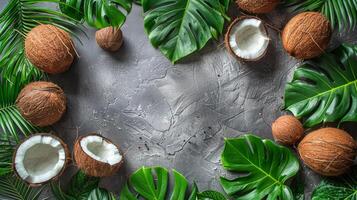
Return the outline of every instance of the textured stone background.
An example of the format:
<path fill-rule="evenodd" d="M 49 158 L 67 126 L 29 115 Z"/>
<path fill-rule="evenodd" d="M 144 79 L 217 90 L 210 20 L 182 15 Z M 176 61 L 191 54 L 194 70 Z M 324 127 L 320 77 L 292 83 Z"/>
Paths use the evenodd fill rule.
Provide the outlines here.
<path fill-rule="evenodd" d="M 202 51 L 173 66 L 160 52 L 152 47 L 143 29 L 143 15 L 140 7 L 135 5 L 122 29 L 125 38 L 124 44 L 118 53 L 108 53 L 98 47 L 94 38 L 95 30 L 89 28 L 85 31 L 89 37 L 81 36 L 83 46 L 77 41 L 76 47 L 80 57 L 67 73 L 49 77 L 64 89 L 68 99 L 68 110 L 61 122 L 54 126 L 54 130 L 71 146 L 77 136 L 93 132 L 97 132 L 109 138 L 119 145 L 125 154 L 125 166 L 116 176 L 103 179 L 101 185 L 118 194 L 128 175 L 142 165 L 151 166 L 160 165 L 176 169 L 185 175 L 191 182 L 196 181 L 200 189 L 220 189 L 219 177 L 228 173 L 220 167 L 220 155 L 222 150 L 224 137 L 235 137 L 248 132 L 267 138 L 272 138 L 270 127 L 271 122 L 281 115 L 282 100 L 285 84 L 290 79 L 298 61 L 288 56 L 283 50 L 278 33 L 270 28 L 269 32 L 272 39 L 267 54 L 260 62 L 250 63 L 241 63 L 228 55 L 224 47 L 222 38 L 218 41 L 211 41 Z M 278 28 L 283 27 L 290 17 L 281 7 L 272 13 L 261 18 Z M 312 189 L 319 182 L 319 176 L 304 167 L 306 187 L 306 196 L 308 200 Z M 336 33 L 331 48 L 344 41 L 357 43 L 356 32 L 348 34 Z M 63 176 L 62 184 L 66 182 L 76 169 L 73 165 Z M 232 4 L 232 19 L 237 15 Z M 0 9 L 6 2 L 0 1 Z"/>

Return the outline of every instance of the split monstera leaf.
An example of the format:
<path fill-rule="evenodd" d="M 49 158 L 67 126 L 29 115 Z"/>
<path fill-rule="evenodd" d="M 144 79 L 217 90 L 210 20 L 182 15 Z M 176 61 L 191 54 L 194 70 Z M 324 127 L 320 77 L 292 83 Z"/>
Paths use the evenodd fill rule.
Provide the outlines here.
<path fill-rule="evenodd" d="M 357 122 L 357 46 L 344 44 L 333 51 L 310 61 L 305 62 L 295 70 L 293 80 L 286 85 L 285 94 L 285 109 L 290 111 L 298 118 L 302 118 L 304 122 L 304 127 L 312 127 L 321 123 L 332 122 Z"/>

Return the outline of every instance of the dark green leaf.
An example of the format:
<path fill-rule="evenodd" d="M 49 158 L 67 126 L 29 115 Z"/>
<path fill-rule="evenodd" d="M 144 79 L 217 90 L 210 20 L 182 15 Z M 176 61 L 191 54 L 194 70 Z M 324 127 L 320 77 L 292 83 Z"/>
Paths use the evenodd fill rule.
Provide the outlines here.
<path fill-rule="evenodd" d="M 355 166 L 353 170 L 348 174 L 338 178 L 332 179 L 327 179 L 322 181 L 319 186 L 316 187 L 313 192 L 312 196 L 312 200 L 356 200 L 357 198 L 357 167 Z"/>
<path fill-rule="evenodd" d="M 117 27 L 121 27 L 124 22 L 125 22 L 127 14 L 130 13 L 132 5 L 132 0 L 84 0 L 84 12 L 83 10 L 85 20 L 89 25 L 98 29 L 110 26 Z M 123 9 L 126 13 L 123 13 Z"/>
<path fill-rule="evenodd" d="M 77 199 L 66 194 L 65 194 L 61 188 L 59 183 L 51 182 L 50 184 L 52 193 L 54 196 L 56 200 L 77 200 Z"/>
<path fill-rule="evenodd" d="M 304 118 L 304 127 L 312 127 L 318 124 L 326 122 L 340 122 L 357 121 L 357 59 L 356 55 L 357 47 L 344 44 L 330 53 L 325 54 L 320 57 L 304 63 L 295 70 L 293 80 L 286 85 L 285 94 L 285 108 L 290 111 L 298 118 Z"/>
<path fill-rule="evenodd" d="M 67 193 L 70 196 L 74 197 L 79 200 L 82 199 L 86 199 L 91 191 L 96 188 L 98 187 L 99 181 L 101 179 L 94 177 L 90 177 L 84 174 L 85 173 L 79 170 L 72 178 L 69 184 L 69 187 Z"/>
<path fill-rule="evenodd" d="M 142 6 L 145 13 L 144 23 L 145 29 L 153 46 L 160 49 L 160 50 L 167 58 L 173 62 L 175 62 L 184 57 L 203 48 L 211 38 L 216 38 L 222 32 L 226 16 L 226 12 L 228 8 L 229 0 L 180 0 L 176 1 L 168 0 L 141 0 Z"/>
<path fill-rule="evenodd" d="M 297 159 L 288 148 L 281 146 L 270 140 L 262 139 L 253 135 L 248 134 L 234 139 L 226 139 L 223 153 L 221 158 L 224 168 L 228 170 L 240 173 L 246 173 L 246 175 L 242 175 L 235 179 L 229 181 L 227 178 L 221 177 L 221 184 L 226 193 L 237 199 L 244 200 L 258 200 L 266 198 L 269 200 L 275 199 L 286 200 L 290 200 L 294 198 L 290 188 L 284 183 L 290 178 L 296 175 L 299 169 L 299 163 Z"/>
<path fill-rule="evenodd" d="M 305 1 L 297 0 L 285 0 L 285 4 L 288 6 L 293 6 L 295 11 L 319 11 L 323 13 L 330 21 L 333 27 L 337 27 L 340 30 L 351 30 L 356 28 L 357 22 L 357 0 L 309 0 Z"/>
<path fill-rule="evenodd" d="M 9 139 L 4 136 L 0 136 L 3 138 L 0 138 L 0 177 L 8 174 L 12 172 L 12 161 L 13 153 L 15 148 L 15 144 Z"/>
<path fill-rule="evenodd" d="M 298 174 L 294 179 L 292 182 L 291 186 L 294 197 L 295 200 L 303 200 L 305 199 L 305 195 L 304 193 L 305 187 L 304 178 L 302 173 L 298 173 Z"/>
<path fill-rule="evenodd" d="M 97 188 L 93 190 L 92 190 L 90 194 L 89 195 L 88 200 L 114 200 L 116 199 L 114 195 L 115 194 L 113 194 L 106 190 L 101 188 Z"/>
<path fill-rule="evenodd" d="M 25 183 L 13 175 L 6 175 L 8 176 L 4 176 L 0 177 L 0 198 L 6 200 L 37 200 L 41 194 L 42 190 L 42 188 L 36 189 L 30 187 Z"/>
<path fill-rule="evenodd" d="M 60 5 L 61 12 L 64 13 L 69 16 L 79 21 L 83 19 L 84 15 L 83 14 L 84 1 L 82 0 L 61 0 Z"/>
<path fill-rule="evenodd" d="M 208 190 L 198 194 L 197 196 L 198 198 L 196 199 L 201 200 L 226 200 L 227 198 L 222 194 L 216 191 L 210 190 Z"/>

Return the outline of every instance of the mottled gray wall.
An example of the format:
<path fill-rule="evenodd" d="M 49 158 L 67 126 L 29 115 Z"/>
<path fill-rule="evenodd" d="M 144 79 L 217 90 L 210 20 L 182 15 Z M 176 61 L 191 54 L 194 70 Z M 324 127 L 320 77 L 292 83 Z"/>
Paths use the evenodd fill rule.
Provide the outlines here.
<path fill-rule="evenodd" d="M 90 28 L 85 31 L 90 38 L 82 37 L 83 46 L 77 42 L 76 48 L 81 56 L 67 73 L 49 77 L 64 89 L 68 99 L 68 110 L 61 122 L 54 126 L 54 130 L 71 146 L 77 136 L 92 132 L 97 132 L 111 139 L 120 146 L 125 155 L 125 167 L 114 177 L 104 179 L 101 185 L 118 193 L 129 174 L 142 165 L 160 165 L 176 169 L 181 172 L 191 181 L 196 181 L 201 189 L 220 189 L 219 176 L 227 173 L 220 167 L 220 155 L 222 150 L 224 137 L 234 137 L 249 132 L 271 139 L 270 123 L 281 114 L 282 99 L 285 83 L 289 80 L 298 61 L 288 56 L 283 50 L 278 32 L 270 29 L 271 42 L 268 53 L 261 61 L 247 64 L 240 63 L 226 53 L 222 39 L 210 42 L 202 51 L 175 65 L 171 64 L 160 52 L 152 47 L 143 29 L 143 15 L 140 7 L 135 6 L 122 29 L 125 37 L 123 46 L 118 53 L 107 53 L 98 47 L 94 38 L 95 30 Z M 281 8 L 262 18 L 280 29 L 290 17 Z M 304 168 L 303 172 L 306 176 L 307 197 L 314 185 L 318 183 L 319 176 Z M 343 35 L 336 34 L 332 47 L 342 41 L 357 41 L 356 32 Z M 74 173 L 75 167 L 71 167 L 62 179 L 64 183 Z M 232 16 L 238 16 L 233 10 Z M 5 2 L 0 1 L 1 8 Z"/>

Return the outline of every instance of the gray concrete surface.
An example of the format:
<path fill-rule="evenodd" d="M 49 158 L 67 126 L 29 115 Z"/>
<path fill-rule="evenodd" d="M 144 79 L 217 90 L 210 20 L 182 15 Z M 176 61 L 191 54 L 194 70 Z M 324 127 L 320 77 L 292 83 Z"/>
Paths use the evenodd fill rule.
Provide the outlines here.
<path fill-rule="evenodd" d="M 224 47 L 222 38 L 218 41 L 211 41 L 202 51 L 173 66 L 160 52 L 152 47 L 143 29 L 143 15 L 140 7 L 135 5 L 122 29 L 125 37 L 123 46 L 118 53 L 108 53 L 98 47 L 94 38 L 95 30 L 88 28 L 86 32 L 90 38 L 80 37 L 84 45 L 76 44 L 80 57 L 67 73 L 49 77 L 64 89 L 68 99 L 68 111 L 60 122 L 54 126 L 54 130 L 71 146 L 77 136 L 93 132 L 97 132 L 109 138 L 119 145 L 125 154 L 125 166 L 116 176 L 103 179 L 101 185 L 118 194 L 128 175 L 140 166 L 151 166 L 160 165 L 176 169 L 185 175 L 189 181 L 196 181 L 200 189 L 220 189 L 219 177 L 228 173 L 220 165 L 220 155 L 222 151 L 224 137 L 234 137 L 250 132 L 265 138 L 272 138 L 270 127 L 271 122 L 281 115 L 282 98 L 284 91 L 285 83 L 289 80 L 298 61 L 290 57 L 283 51 L 278 32 L 270 30 L 271 41 L 267 55 L 260 62 L 250 63 L 240 63 L 228 54 Z M 290 17 L 284 9 L 280 8 L 270 14 L 261 18 L 280 29 Z M 319 181 L 320 177 L 304 167 L 302 171 L 305 177 L 307 200 L 313 188 Z M 356 32 L 347 34 L 335 33 L 332 47 L 343 41 L 357 43 Z M 76 169 L 73 165 L 62 178 L 62 183 L 66 183 Z M 231 18 L 238 16 L 234 10 Z M 4 6 L 4 1 L 0 1 L 0 5 Z"/>

